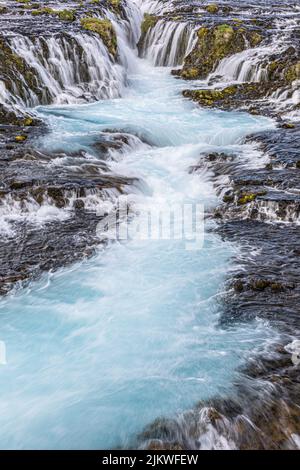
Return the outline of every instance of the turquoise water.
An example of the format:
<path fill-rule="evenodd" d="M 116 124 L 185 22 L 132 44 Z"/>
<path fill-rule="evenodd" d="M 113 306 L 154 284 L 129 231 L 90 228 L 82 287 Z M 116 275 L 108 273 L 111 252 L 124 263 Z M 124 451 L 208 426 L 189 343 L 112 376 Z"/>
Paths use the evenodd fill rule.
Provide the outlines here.
<path fill-rule="evenodd" d="M 132 240 L 114 243 L 90 260 L 60 271 L 1 301 L 0 338 L 6 345 L 8 364 L 1 366 L 0 448 L 94 449 L 126 446 L 143 427 L 159 416 L 173 416 L 194 405 L 197 401 L 229 388 L 237 365 L 272 334 L 267 325 L 259 322 L 228 329 L 218 327 L 224 277 L 230 268 L 230 257 L 239 249 L 224 242 L 207 230 L 203 250 L 186 251 L 184 240 Z M 190 203 L 202 203 L 208 210 L 216 205 L 217 199 L 208 174 L 189 174 L 188 168 L 198 162 L 202 151 L 240 150 L 239 138 L 254 131 L 272 127 L 273 123 L 267 119 L 243 114 L 201 109 L 182 98 L 181 92 L 186 84 L 170 76 L 168 70 L 155 69 L 138 60 L 136 74 L 131 76 L 126 95 L 121 99 L 104 101 L 89 105 L 39 108 L 38 112 L 48 119 L 52 132 L 38 144 L 50 150 L 74 151 L 84 149 L 92 154 L 92 144 L 102 130 L 113 129 L 135 134 L 152 145 L 137 143 L 121 154 L 115 154 L 110 163 L 113 172 L 139 177 L 144 183 L 140 194 L 135 190 L 132 197 L 147 206 Z"/>

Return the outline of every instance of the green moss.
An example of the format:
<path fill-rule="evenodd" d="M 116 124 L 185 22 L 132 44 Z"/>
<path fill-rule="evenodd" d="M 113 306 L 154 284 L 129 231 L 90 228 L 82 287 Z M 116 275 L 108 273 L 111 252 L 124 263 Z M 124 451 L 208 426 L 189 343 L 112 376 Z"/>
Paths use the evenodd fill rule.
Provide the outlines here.
<path fill-rule="evenodd" d="M 262 196 L 267 194 L 267 192 L 265 191 L 258 191 L 260 192 L 252 193 L 244 193 L 239 197 L 238 202 L 239 205 L 244 205 L 254 201 L 258 196 Z"/>
<path fill-rule="evenodd" d="M 277 70 L 279 66 L 279 62 L 278 61 L 274 61 L 268 64 L 268 71 L 272 73 L 276 70 Z"/>
<path fill-rule="evenodd" d="M 142 36 L 143 35 L 145 35 L 148 31 L 148 30 L 156 25 L 159 19 L 157 16 L 145 13 L 143 21 L 141 27 Z"/>
<path fill-rule="evenodd" d="M 12 93 L 17 94 L 22 98 L 24 98 L 28 87 L 39 96 L 40 90 L 35 70 L 28 65 L 23 58 L 14 53 L 4 38 L 0 38 L 0 75 L 8 91 Z"/>
<path fill-rule="evenodd" d="M 290 82 L 300 79 L 300 62 L 297 62 L 297 63 L 289 67 L 285 73 L 285 79 Z"/>
<path fill-rule="evenodd" d="M 239 18 L 232 18 L 233 23 L 237 24 L 238 25 L 242 24 L 243 22 L 244 21 Z"/>
<path fill-rule="evenodd" d="M 252 46 L 256 46 L 262 42 L 263 38 L 259 33 L 255 32 L 254 31 L 251 35 L 251 44 Z"/>
<path fill-rule="evenodd" d="M 197 79 L 197 78 L 199 75 L 199 69 L 195 68 L 189 68 L 184 70 L 183 69 L 182 75 L 181 73 L 182 78 L 189 80 Z"/>
<path fill-rule="evenodd" d="M 237 91 L 237 87 L 233 85 L 222 89 L 215 90 L 213 89 L 191 90 L 187 90 L 183 93 L 185 97 L 189 97 L 196 101 L 201 105 L 209 107 L 215 105 L 216 102 L 221 101 L 229 97 L 234 95 Z"/>
<path fill-rule="evenodd" d="M 226 24 L 220 24 L 222 25 L 218 25 L 216 28 L 217 33 L 223 34 L 227 33 L 228 34 L 233 34 L 234 30 L 233 29 L 230 25 Z"/>
<path fill-rule="evenodd" d="M 252 193 L 250 194 L 245 194 L 241 196 L 238 200 L 238 204 L 243 205 L 247 204 L 255 200 L 257 196 L 256 194 Z"/>
<path fill-rule="evenodd" d="M 30 126 L 32 126 L 34 124 L 34 120 L 31 118 L 29 117 L 25 119 L 22 124 L 27 127 Z"/>
<path fill-rule="evenodd" d="M 206 27 L 202 27 L 198 30 L 197 35 L 200 40 L 201 40 L 205 38 L 208 34 L 209 33 L 209 29 Z"/>
<path fill-rule="evenodd" d="M 64 9 L 65 10 L 58 11 L 58 16 L 60 20 L 67 21 L 75 21 L 76 17 L 75 15 L 75 11 L 74 10 L 70 10 Z"/>
<path fill-rule="evenodd" d="M 286 122 L 282 124 L 281 127 L 287 129 L 294 129 L 296 127 L 295 124 L 288 122 Z"/>
<path fill-rule="evenodd" d="M 24 142 L 27 138 L 27 136 L 25 135 L 18 135 L 16 136 L 15 137 L 15 141 L 19 143 L 20 143 Z"/>
<path fill-rule="evenodd" d="M 33 16 L 44 15 L 56 15 L 57 13 L 57 11 L 51 8 L 47 7 L 43 7 L 32 11 L 31 13 Z"/>
<path fill-rule="evenodd" d="M 207 5 L 205 8 L 207 12 L 212 13 L 210 14 L 215 14 L 219 11 L 219 7 L 218 5 L 214 3 L 214 4 Z"/>
<path fill-rule="evenodd" d="M 224 96 L 233 95 L 237 92 L 237 87 L 235 85 L 231 85 L 231 86 L 226 87 L 223 91 Z"/>
<path fill-rule="evenodd" d="M 32 11 L 31 13 L 33 16 L 46 15 L 50 15 L 57 16 L 60 20 L 65 21 L 75 21 L 76 17 L 75 12 L 75 10 L 70 10 L 66 9 L 62 10 L 55 10 L 49 7 L 42 7 L 44 8 L 39 8 Z"/>
<path fill-rule="evenodd" d="M 117 51 L 117 39 L 116 34 L 111 22 L 107 19 L 102 19 L 91 17 L 85 17 L 80 20 L 81 25 L 83 29 L 93 32 L 99 35 L 107 48 L 112 55 L 116 57 Z"/>
<path fill-rule="evenodd" d="M 182 75 L 184 79 L 186 69 L 199 69 L 198 78 L 204 78 L 213 71 L 219 62 L 224 58 L 244 50 L 249 46 L 249 42 L 253 47 L 263 39 L 258 33 L 242 28 L 235 29 L 232 25 L 224 23 L 212 27 L 202 26 L 197 32 L 198 40 L 192 52 L 186 57 L 182 71 Z"/>
<path fill-rule="evenodd" d="M 110 5 L 116 10 L 119 10 L 120 4 L 121 3 L 120 0 L 109 0 Z"/>

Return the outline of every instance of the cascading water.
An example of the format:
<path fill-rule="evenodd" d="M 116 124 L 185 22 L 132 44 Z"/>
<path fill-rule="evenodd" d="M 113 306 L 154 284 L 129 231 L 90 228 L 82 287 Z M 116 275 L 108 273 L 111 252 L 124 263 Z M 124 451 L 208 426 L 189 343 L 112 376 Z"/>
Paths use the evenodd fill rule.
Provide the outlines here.
<path fill-rule="evenodd" d="M 16 34 L 7 37 L 6 41 L 12 52 L 23 59 L 28 67 L 35 71 L 38 84 L 37 91 L 31 89 L 30 85 L 21 77 L 24 82 L 22 94 L 16 89 L 11 94 L 6 88 L 4 82 L 0 82 L 0 103 L 22 107 L 31 107 L 41 104 L 62 104 L 81 103 L 121 96 L 123 89 L 126 84 L 126 72 L 130 70 L 130 57 L 139 37 L 140 29 L 141 13 L 135 4 L 130 2 L 127 6 L 127 18 L 120 18 L 108 11 L 104 12 L 113 24 L 118 36 L 118 58 L 112 57 L 107 48 L 98 35 L 87 34 L 81 31 L 71 31 L 64 33 L 47 34 L 36 37 L 30 35 Z M 101 18 L 98 14 L 93 16 Z"/>
<path fill-rule="evenodd" d="M 193 46 L 195 39 L 193 32 L 193 28 L 189 23 L 168 21 L 163 19 L 158 21 L 156 25 L 147 32 L 141 46 L 141 52 L 142 56 L 148 59 L 156 66 L 174 66 L 181 65 L 185 56 L 190 52 Z"/>
<path fill-rule="evenodd" d="M 0 448 L 23 448 L 88 449 L 128 446 L 145 425 L 162 416 L 172 416 L 192 406 L 199 400 L 230 388 L 236 367 L 258 347 L 274 334 L 268 324 L 258 321 L 225 329 L 218 327 L 218 317 L 222 307 L 218 300 L 222 293 L 222 281 L 230 268 L 229 257 L 239 249 L 223 242 L 207 229 L 203 250 L 187 251 L 183 240 L 132 240 L 114 243 L 91 260 L 50 275 L 26 289 L 1 301 L 1 340 L 6 342 L 7 364 L 1 370 L 3 377 L 0 410 Z M 86 136 L 90 139 L 109 129 L 133 134 L 140 138 L 123 153 L 115 152 L 109 162 L 110 169 L 117 174 L 137 177 L 144 182 L 144 193 L 130 195 L 132 206 L 138 203 L 149 208 L 201 203 L 208 210 L 216 205 L 217 199 L 207 172 L 192 174 L 188 170 L 199 161 L 201 153 L 211 151 L 240 152 L 239 139 L 248 133 L 273 127 L 273 121 L 241 113 L 227 113 L 199 108 L 181 98 L 185 83 L 170 76 L 169 70 L 152 67 L 142 59 L 135 59 L 135 72 L 128 73 L 128 88 L 123 90 L 123 97 L 80 106 L 39 107 L 37 113 L 48 121 L 51 132 L 36 144 L 52 151 L 63 150 L 67 153 L 86 148 Z"/>
<path fill-rule="evenodd" d="M 54 36 L 42 38 L 31 38 L 24 36 L 15 36 L 9 41 L 14 52 L 24 58 L 27 64 L 37 71 L 42 90 L 42 99 L 35 98 L 34 102 L 30 101 L 22 104 L 26 106 L 33 106 L 40 102 L 45 103 L 53 102 L 58 104 L 67 103 L 77 103 L 106 98 L 113 98 L 119 96 L 125 83 L 124 69 L 113 61 L 102 41 L 95 37 L 87 34 L 75 34 L 67 36 Z"/>

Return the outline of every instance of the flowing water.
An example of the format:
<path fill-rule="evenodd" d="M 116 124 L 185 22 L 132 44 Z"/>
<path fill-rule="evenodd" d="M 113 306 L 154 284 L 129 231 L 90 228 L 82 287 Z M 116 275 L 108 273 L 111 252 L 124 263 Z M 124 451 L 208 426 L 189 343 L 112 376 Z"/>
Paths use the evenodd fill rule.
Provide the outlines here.
<path fill-rule="evenodd" d="M 186 251 L 185 240 L 130 240 L 111 244 L 91 259 L 50 275 L 1 301 L 1 340 L 6 343 L 7 364 L 1 368 L 0 448 L 22 448 L 89 449 L 128 446 L 139 432 L 154 419 L 163 416 L 173 416 L 193 406 L 199 400 L 230 389 L 236 369 L 254 350 L 266 343 L 273 333 L 268 325 L 259 321 L 228 328 L 217 326 L 222 306 L 222 286 L 226 275 L 231 268 L 230 257 L 238 251 L 238 247 L 223 242 L 210 229 L 212 224 L 207 222 L 204 247 L 198 251 Z M 110 99 L 92 104 L 41 107 L 36 110 L 49 124 L 51 132 L 36 144 L 50 150 L 73 151 L 83 149 L 90 154 L 90 159 L 96 158 L 91 145 L 101 131 L 112 129 L 136 135 L 134 143 L 123 151 L 112 154 L 109 166 L 114 173 L 141 178 L 140 191 L 134 190 L 130 200 L 150 207 L 189 203 L 203 203 L 207 212 L 217 204 L 217 197 L 208 172 L 193 174 L 187 170 L 198 163 L 201 153 L 209 151 L 241 151 L 240 139 L 251 132 L 274 127 L 271 120 L 242 113 L 229 113 L 199 108 L 181 96 L 186 84 L 170 76 L 169 69 L 154 67 L 131 52 L 128 60 L 134 63 L 134 73 L 129 69 L 128 84 L 121 98 Z"/>

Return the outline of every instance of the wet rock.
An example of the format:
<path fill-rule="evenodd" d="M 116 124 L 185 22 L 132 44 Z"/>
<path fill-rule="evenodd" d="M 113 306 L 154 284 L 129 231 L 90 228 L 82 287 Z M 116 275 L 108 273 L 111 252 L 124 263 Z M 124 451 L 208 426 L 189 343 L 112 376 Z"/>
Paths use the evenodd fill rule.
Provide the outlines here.
<path fill-rule="evenodd" d="M 263 38 L 259 33 L 245 29 L 236 28 L 229 24 L 220 24 L 210 28 L 206 26 L 201 27 L 197 33 L 197 43 L 193 50 L 186 58 L 182 69 L 180 72 L 180 76 L 185 79 L 204 79 L 214 70 L 220 61 L 222 59 L 235 53 L 242 51 L 250 46 L 253 47 L 261 42 Z"/>
<path fill-rule="evenodd" d="M 143 35 L 146 35 L 149 29 L 154 27 L 158 21 L 159 19 L 159 17 L 151 14 L 147 14 L 147 12 L 144 16 L 143 21 L 141 26 L 141 30 L 142 34 L 141 41 L 143 40 Z"/>
<path fill-rule="evenodd" d="M 78 199 L 74 201 L 74 207 L 76 210 L 80 210 L 84 209 L 85 205 L 83 200 Z"/>
<path fill-rule="evenodd" d="M 0 212 L 10 227 L 11 232 L 6 235 L 1 234 L 1 242 L 0 255 L 2 260 L 0 278 L 0 294 L 7 294 L 11 289 L 23 287 L 32 279 L 39 277 L 42 272 L 58 268 L 93 254 L 98 244 L 106 242 L 97 237 L 96 229 L 101 217 L 98 213 L 98 205 L 86 207 L 85 200 L 92 196 L 95 201 L 108 200 L 110 190 L 112 195 L 112 204 L 118 194 L 126 193 L 127 187 L 137 183 L 136 179 L 111 174 L 107 165 L 99 159 L 91 163 L 82 152 L 68 155 L 64 154 L 48 154 L 30 148 L 27 143 L 21 146 L 15 145 L 9 150 L 0 148 L 0 170 L 1 174 L 0 197 Z M 58 218 L 40 221 L 37 225 L 30 216 L 42 207 L 56 208 Z M 68 158 L 68 164 L 61 165 L 51 165 L 52 161 L 61 157 Z M 17 206 L 20 215 L 17 221 L 10 221 L 10 212 L 15 211 Z"/>
<path fill-rule="evenodd" d="M 115 57 L 117 53 L 117 39 L 115 31 L 112 24 L 110 20 L 106 19 L 101 19 L 94 17 L 85 17 L 81 18 L 80 22 L 83 29 L 90 31 L 99 35 L 109 51 Z"/>
<path fill-rule="evenodd" d="M 27 136 L 25 135 L 17 135 L 15 138 L 16 142 L 20 143 L 25 141 L 27 138 Z"/>
<path fill-rule="evenodd" d="M 217 4 L 213 3 L 214 4 L 210 4 L 205 7 L 206 11 L 210 13 L 214 14 L 218 13 L 219 9 L 219 6 Z"/>

